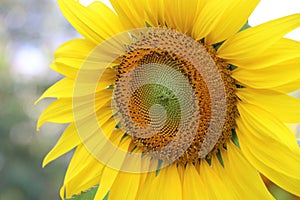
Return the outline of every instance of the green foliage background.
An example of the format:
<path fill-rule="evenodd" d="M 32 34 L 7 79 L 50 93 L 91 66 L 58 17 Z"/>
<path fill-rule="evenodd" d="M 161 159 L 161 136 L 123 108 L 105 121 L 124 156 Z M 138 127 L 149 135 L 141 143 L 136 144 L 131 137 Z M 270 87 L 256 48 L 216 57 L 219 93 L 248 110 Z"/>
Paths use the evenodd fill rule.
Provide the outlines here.
<path fill-rule="evenodd" d="M 78 35 L 75 31 L 67 22 L 63 17 L 58 8 L 55 1 L 43 0 L 1 0 L 0 7 L 0 200 L 50 200 L 59 199 L 59 189 L 62 183 L 69 156 L 62 158 L 43 169 L 41 165 L 43 158 L 55 143 L 63 129 L 64 125 L 46 124 L 38 133 L 36 130 L 36 122 L 40 114 L 45 107 L 51 100 L 46 100 L 34 107 L 34 102 L 44 90 L 61 77 L 47 67 L 52 61 L 55 49 L 62 43 Z"/>

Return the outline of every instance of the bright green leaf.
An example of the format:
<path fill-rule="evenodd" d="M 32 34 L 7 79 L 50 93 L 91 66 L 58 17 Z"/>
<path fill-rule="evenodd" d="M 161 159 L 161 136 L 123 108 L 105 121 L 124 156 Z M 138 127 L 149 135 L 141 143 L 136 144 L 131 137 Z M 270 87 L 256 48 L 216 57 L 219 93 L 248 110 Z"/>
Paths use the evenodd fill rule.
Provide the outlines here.
<path fill-rule="evenodd" d="M 66 200 L 94 200 L 94 197 L 97 191 L 98 187 L 94 187 L 92 188 L 87 191 L 83 192 L 79 195 L 75 195 L 71 198 L 65 199 Z"/>

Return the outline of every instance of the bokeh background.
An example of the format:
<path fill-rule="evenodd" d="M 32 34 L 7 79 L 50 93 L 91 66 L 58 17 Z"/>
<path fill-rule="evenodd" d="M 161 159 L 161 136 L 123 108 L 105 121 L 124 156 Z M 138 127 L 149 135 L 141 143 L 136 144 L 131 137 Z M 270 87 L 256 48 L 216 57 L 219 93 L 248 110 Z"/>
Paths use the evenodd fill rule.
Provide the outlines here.
<path fill-rule="evenodd" d="M 64 18 L 61 13 L 55 0 L 0 0 L 0 200 L 52 200 L 59 199 L 59 189 L 62 183 L 65 171 L 71 155 L 68 154 L 43 169 L 41 165 L 43 158 L 55 143 L 64 129 L 64 125 L 46 123 L 37 133 L 36 128 L 36 122 L 41 112 L 52 100 L 44 100 L 34 107 L 34 102 L 46 88 L 62 77 L 48 68 L 53 59 L 54 51 L 59 45 L 72 38 L 80 37 Z M 250 25 L 256 25 L 269 20 L 293 13 L 300 13 L 300 0 L 262 0 L 260 4 L 249 20 Z M 277 199 L 297 199 L 266 180 L 269 188 L 275 195 Z M 286 36 L 300 41 L 300 31 L 299 29 Z M 292 127 L 296 134 L 300 135 L 300 127 L 295 125 Z M 89 4 L 91 0 L 83 0 L 82 4 Z M 299 96 L 298 92 L 292 95 Z"/>

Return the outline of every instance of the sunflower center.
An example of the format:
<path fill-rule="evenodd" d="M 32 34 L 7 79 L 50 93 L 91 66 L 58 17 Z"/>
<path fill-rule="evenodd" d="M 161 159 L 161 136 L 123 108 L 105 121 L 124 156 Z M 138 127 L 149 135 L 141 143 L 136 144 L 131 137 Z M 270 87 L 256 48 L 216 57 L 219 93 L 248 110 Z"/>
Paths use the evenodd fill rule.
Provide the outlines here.
<path fill-rule="evenodd" d="M 235 119 L 237 112 L 234 80 L 230 76 L 228 66 L 214 56 L 214 50 L 194 40 L 187 36 L 169 29 L 151 29 L 137 37 L 133 43 L 128 47 L 128 51 L 123 55 L 117 70 L 117 80 L 114 92 L 114 103 L 120 122 L 120 126 L 131 137 L 134 144 L 145 152 L 165 161 L 174 161 L 184 164 L 188 162 L 193 162 L 217 152 L 231 136 L 231 131 L 235 126 Z"/>

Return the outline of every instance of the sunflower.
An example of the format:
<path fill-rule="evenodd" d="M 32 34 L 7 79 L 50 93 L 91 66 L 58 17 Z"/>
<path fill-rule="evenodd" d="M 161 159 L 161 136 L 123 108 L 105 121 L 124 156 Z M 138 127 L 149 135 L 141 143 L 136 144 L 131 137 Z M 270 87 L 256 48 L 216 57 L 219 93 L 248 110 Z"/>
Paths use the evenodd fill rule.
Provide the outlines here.
<path fill-rule="evenodd" d="M 295 14 L 252 27 L 244 27 L 249 16 L 259 2 L 258 0 L 212 0 L 208 1 L 188 0 L 111 0 L 114 11 L 101 2 L 95 2 L 86 7 L 74 0 L 59 0 L 59 5 L 64 15 L 84 38 L 69 41 L 58 48 L 51 68 L 65 76 L 46 91 L 39 100 L 45 98 L 57 98 L 41 115 L 38 122 L 38 128 L 46 122 L 69 124 L 57 143 L 44 159 L 43 166 L 75 148 L 72 159 L 69 164 L 61 191 L 61 198 L 67 198 L 98 185 L 95 199 L 239 199 L 247 198 L 256 199 L 273 199 L 262 181 L 261 174 L 291 193 L 300 196 L 300 151 L 295 136 L 284 123 L 296 123 L 300 121 L 300 101 L 286 94 L 299 88 L 300 84 L 300 43 L 283 37 L 290 31 L 300 26 L 300 14 Z"/>

